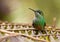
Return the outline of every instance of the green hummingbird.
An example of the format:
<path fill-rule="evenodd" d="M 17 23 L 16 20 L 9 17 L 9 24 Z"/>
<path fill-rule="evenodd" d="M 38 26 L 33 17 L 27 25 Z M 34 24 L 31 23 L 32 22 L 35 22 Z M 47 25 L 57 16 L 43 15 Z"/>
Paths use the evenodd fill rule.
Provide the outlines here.
<path fill-rule="evenodd" d="M 44 13 L 40 10 L 34 10 L 30 8 L 29 9 L 33 11 L 35 15 L 35 19 L 34 17 L 32 25 L 36 30 L 35 29 L 36 33 L 34 34 L 38 34 L 39 31 L 43 33 L 44 35 L 46 33 L 45 29 L 46 23 L 44 17 Z"/>

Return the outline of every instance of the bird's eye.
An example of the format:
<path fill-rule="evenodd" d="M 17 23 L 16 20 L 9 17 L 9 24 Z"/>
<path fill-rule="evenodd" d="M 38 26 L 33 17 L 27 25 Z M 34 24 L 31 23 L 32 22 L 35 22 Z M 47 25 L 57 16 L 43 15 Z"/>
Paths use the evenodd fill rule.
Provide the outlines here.
<path fill-rule="evenodd" d="M 41 12 L 37 12 L 40 14 L 41 16 Z"/>
<path fill-rule="evenodd" d="M 42 13 L 40 12 L 39 12 L 40 14 Z"/>
<path fill-rule="evenodd" d="M 40 14 L 41 14 L 41 11 L 36 11 Z"/>

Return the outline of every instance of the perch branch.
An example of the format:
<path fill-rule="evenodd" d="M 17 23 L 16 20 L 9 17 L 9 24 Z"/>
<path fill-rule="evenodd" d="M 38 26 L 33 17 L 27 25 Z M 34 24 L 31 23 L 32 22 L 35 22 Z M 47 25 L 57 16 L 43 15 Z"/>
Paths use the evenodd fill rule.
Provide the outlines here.
<path fill-rule="evenodd" d="M 18 36 L 18 35 L 29 38 L 35 40 L 43 42 L 46 42 L 46 40 L 41 40 L 37 38 L 27 35 L 16 33 L 10 32 L 5 30 L 1 30 L 0 28 L 0 32 L 3 32 L 9 34 L 9 36 L 5 36 L 0 38 L 0 41 L 6 38 L 8 38 L 12 36 Z"/>

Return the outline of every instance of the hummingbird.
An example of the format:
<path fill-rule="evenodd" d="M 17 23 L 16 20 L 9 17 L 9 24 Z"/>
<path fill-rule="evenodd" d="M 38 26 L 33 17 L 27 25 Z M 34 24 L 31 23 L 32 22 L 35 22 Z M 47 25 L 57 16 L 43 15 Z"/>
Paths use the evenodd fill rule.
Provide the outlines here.
<path fill-rule="evenodd" d="M 35 31 L 36 33 L 34 34 L 38 34 L 39 31 L 44 34 L 46 33 L 45 29 L 46 23 L 44 18 L 44 14 L 43 11 L 39 10 L 34 10 L 30 8 L 28 8 L 34 12 L 35 18 L 33 20 L 32 25 L 36 30 Z"/>

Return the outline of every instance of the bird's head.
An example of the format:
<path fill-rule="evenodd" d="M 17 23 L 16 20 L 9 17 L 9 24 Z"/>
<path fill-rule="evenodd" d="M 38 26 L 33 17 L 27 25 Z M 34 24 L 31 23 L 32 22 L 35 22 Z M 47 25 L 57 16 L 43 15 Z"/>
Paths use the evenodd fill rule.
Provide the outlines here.
<path fill-rule="evenodd" d="M 42 11 L 40 10 L 36 10 L 35 13 L 41 15 L 42 15 Z"/>
<path fill-rule="evenodd" d="M 28 8 L 34 12 L 36 17 L 38 17 L 43 16 L 43 12 L 40 10 L 35 10 L 30 8 Z"/>
<path fill-rule="evenodd" d="M 29 9 L 31 10 L 36 14 L 34 15 L 38 16 L 42 15 L 43 17 L 43 12 L 40 10 L 34 10 L 30 8 Z"/>

